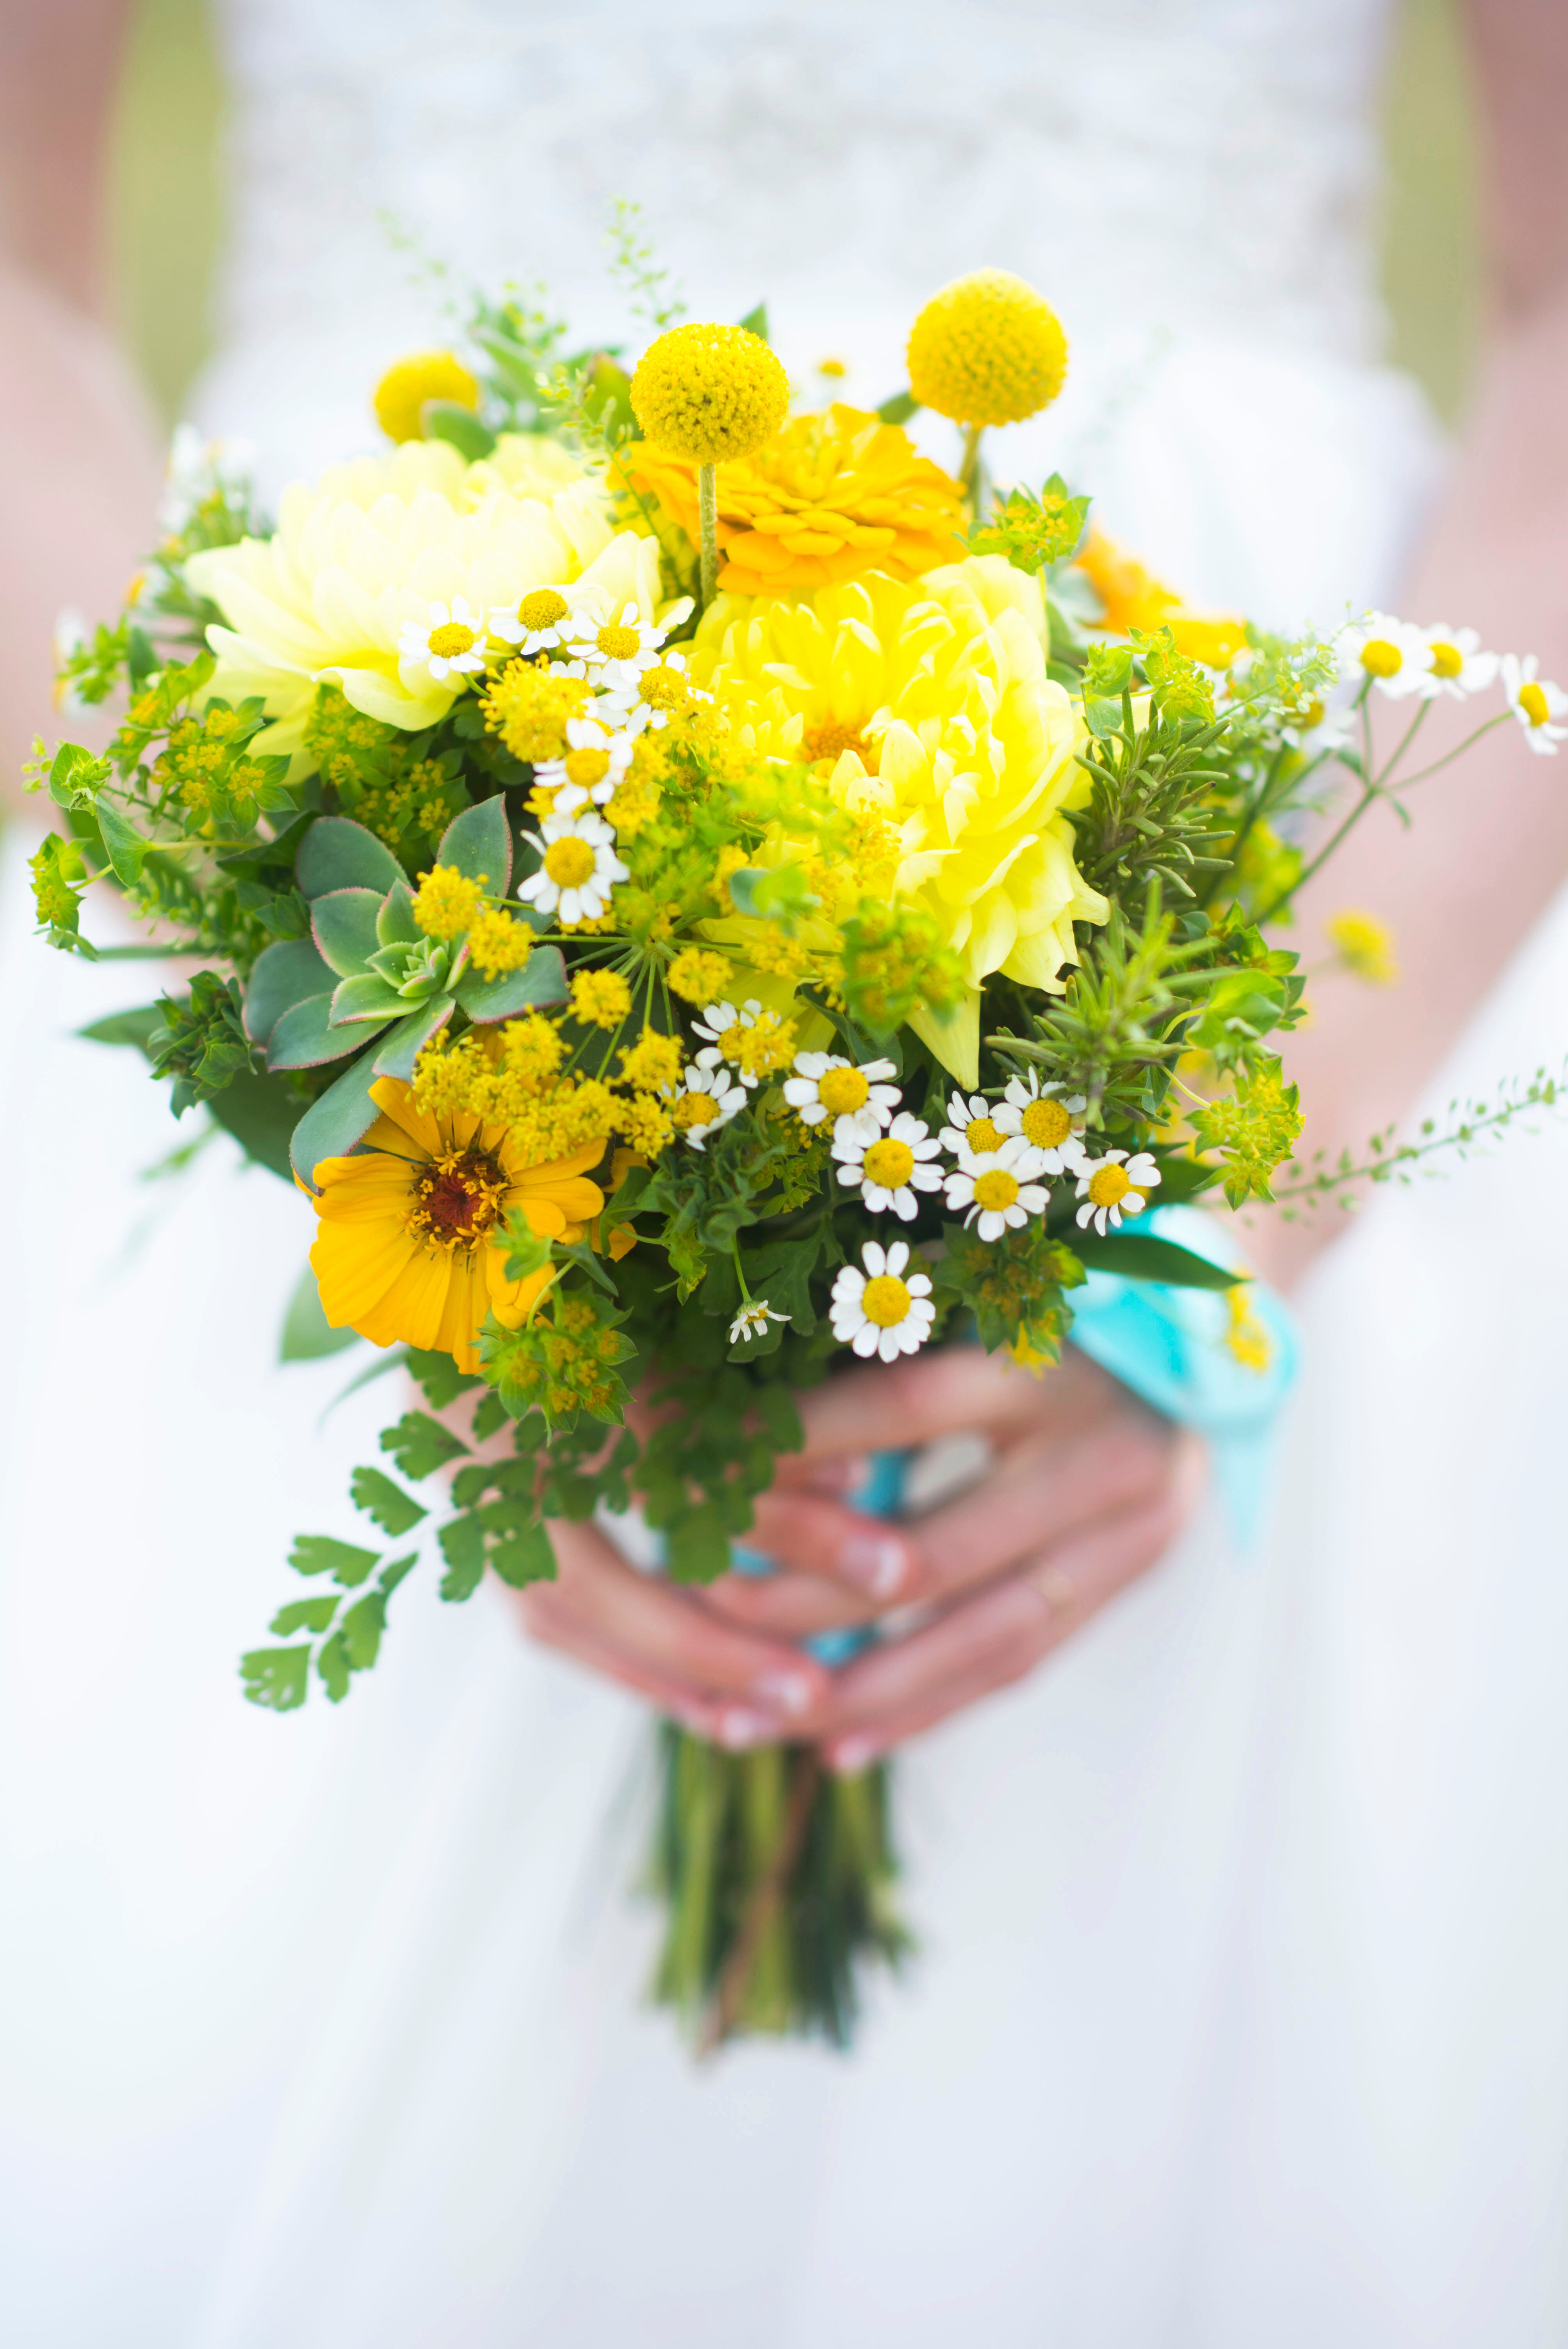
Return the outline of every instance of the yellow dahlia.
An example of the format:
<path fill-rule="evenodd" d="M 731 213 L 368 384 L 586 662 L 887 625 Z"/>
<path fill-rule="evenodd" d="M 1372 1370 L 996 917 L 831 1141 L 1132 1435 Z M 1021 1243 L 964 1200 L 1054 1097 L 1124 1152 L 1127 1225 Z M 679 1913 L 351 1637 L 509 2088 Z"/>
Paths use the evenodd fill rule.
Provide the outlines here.
<path fill-rule="evenodd" d="M 1105 607 L 1100 626 L 1112 635 L 1126 636 L 1135 629 L 1149 633 L 1169 625 L 1178 650 L 1190 658 L 1217 669 L 1225 667 L 1246 642 L 1245 623 L 1234 616 L 1204 614 L 1188 607 L 1177 593 L 1159 581 L 1142 565 L 1099 530 L 1091 530 L 1075 565 L 1086 574 Z"/>
<path fill-rule="evenodd" d="M 416 1108 L 409 1085 L 382 1079 L 371 1090 L 381 1112 L 356 1154 L 323 1160 L 314 1170 L 320 1225 L 310 1259 L 329 1324 L 352 1328 L 382 1347 L 402 1341 L 421 1350 L 449 1351 L 465 1374 L 479 1371 L 478 1336 L 489 1312 L 506 1327 L 517 1327 L 552 1278 L 549 1267 L 520 1282 L 507 1279 L 507 1250 L 494 1242 L 509 1214 L 518 1210 L 534 1233 L 573 1243 L 603 1208 L 604 1194 L 586 1174 L 602 1159 L 606 1142 L 594 1139 L 570 1156 L 548 1164 L 527 1164 L 506 1128 L 463 1114 L 430 1115 Z"/>
<path fill-rule="evenodd" d="M 964 963 L 971 992 L 960 1013 L 945 1024 L 919 1012 L 911 1023 L 964 1085 L 977 1084 L 979 983 L 994 971 L 1041 988 L 1059 990 L 1062 964 L 1077 960 L 1072 922 L 1106 920 L 1108 905 L 1078 874 L 1064 804 L 1088 788 L 1074 755 L 1085 737 L 1067 692 L 1047 677 L 1047 622 L 1041 582 L 989 555 L 937 570 L 913 585 L 875 576 L 801 600 L 721 598 L 705 617 L 693 651 L 692 674 L 718 695 L 742 743 L 768 756 L 819 763 L 844 804 L 873 810 L 898 830 L 901 846 L 893 893 L 926 907 Z"/>
<path fill-rule="evenodd" d="M 985 269 L 952 282 L 927 303 L 912 327 L 906 353 L 912 395 L 922 405 L 968 427 L 999 426 L 1031 417 L 1057 397 L 1065 378 L 1068 348 L 1058 319 L 1045 300 L 1020 278 L 1004 270 Z"/>
<path fill-rule="evenodd" d="M 646 439 L 662 451 L 695 463 L 714 464 L 748 456 L 773 436 L 787 416 L 790 386 L 784 367 L 765 340 L 742 326 L 695 323 L 667 330 L 652 344 L 635 368 L 630 389 L 630 401 Z"/>
<path fill-rule="evenodd" d="M 867 412 L 837 404 L 823 414 L 797 418 L 752 455 L 717 467 L 717 539 L 724 560 L 717 585 L 734 595 L 801 594 L 877 571 L 905 581 L 959 557 L 963 492 L 959 483 L 915 450 L 906 433 Z M 696 466 L 641 442 L 627 451 L 624 462 L 630 481 L 655 496 L 696 544 L 699 530 Z"/>
<path fill-rule="evenodd" d="M 479 407 L 479 384 L 467 367 L 449 349 L 415 353 L 394 364 L 381 378 L 372 402 L 378 423 L 390 440 L 398 444 L 422 438 L 422 410 L 426 400 L 443 400 L 474 410 Z"/>
<path fill-rule="evenodd" d="M 490 613 L 514 613 L 522 598 L 540 587 L 582 583 L 603 589 L 607 609 L 632 604 L 650 620 L 659 602 L 658 548 L 650 539 L 617 530 L 605 488 L 562 453 L 521 436 L 471 466 L 447 442 L 408 441 L 386 458 L 358 460 L 284 492 L 276 534 L 194 554 L 186 566 L 191 582 L 218 605 L 224 619 L 207 632 L 219 662 L 209 692 L 232 702 L 261 694 L 272 722 L 253 741 L 255 751 L 300 753 L 316 686 L 337 683 L 352 706 L 372 718 L 414 731 L 438 721 L 469 681 L 460 669 L 436 677 L 431 667 L 432 627 L 460 632 L 481 646 Z"/>

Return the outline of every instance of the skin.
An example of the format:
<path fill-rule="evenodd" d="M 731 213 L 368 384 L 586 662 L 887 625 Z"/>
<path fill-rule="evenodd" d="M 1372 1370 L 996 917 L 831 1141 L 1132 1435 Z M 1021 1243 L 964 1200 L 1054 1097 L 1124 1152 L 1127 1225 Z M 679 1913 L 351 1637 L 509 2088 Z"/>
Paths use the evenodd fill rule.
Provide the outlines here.
<path fill-rule="evenodd" d="M 531 1633 L 732 1746 L 783 1735 L 813 1737 L 835 1766 L 852 1768 L 1029 1671 L 1161 1556 L 1191 1512 L 1203 1475 L 1196 1447 L 1077 1356 L 1040 1380 L 968 1350 L 852 1372 L 803 1403 L 808 1444 L 760 1504 L 754 1540 L 784 1566 L 766 1585 L 727 1577 L 706 1592 L 674 1589 L 631 1571 L 590 1526 L 560 1528 L 561 1578 L 517 1600 Z M 103 154 L 127 10 L 122 0 L 11 0 L 0 16 L 0 770 L 12 778 L 34 730 L 49 731 L 49 636 L 62 605 L 108 613 L 151 534 L 158 469 L 145 410 L 103 324 Z M 1492 334 L 1476 412 L 1398 610 L 1477 626 L 1489 645 L 1539 653 L 1544 676 L 1568 678 L 1568 142 L 1561 138 L 1559 94 L 1568 83 L 1568 13 L 1553 0 L 1471 0 L 1466 16 L 1488 140 Z M 1356 1146 L 1416 1097 L 1568 871 L 1568 768 L 1528 754 L 1511 726 L 1416 794 L 1413 833 L 1377 812 L 1303 901 L 1295 938 L 1312 962 L 1325 916 L 1345 905 L 1369 907 L 1395 928 L 1405 984 L 1383 995 L 1326 981 L 1316 988 L 1315 1022 L 1286 1056 L 1311 1111 L 1304 1151 Z M 913 1525 L 882 1528 L 845 1506 L 868 1452 L 963 1431 L 986 1438 L 994 1464 L 983 1482 Z M 867 1619 L 886 1609 L 921 1608 L 918 1628 L 831 1676 L 793 1645 L 807 1630 Z M 1250 1242 L 1260 1270 L 1284 1284 L 1296 1277 L 1335 1226 L 1253 1218 Z M 1437 713 L 1424 730 L 1438 748 L 1464 730 L 1463 713 Z"/>

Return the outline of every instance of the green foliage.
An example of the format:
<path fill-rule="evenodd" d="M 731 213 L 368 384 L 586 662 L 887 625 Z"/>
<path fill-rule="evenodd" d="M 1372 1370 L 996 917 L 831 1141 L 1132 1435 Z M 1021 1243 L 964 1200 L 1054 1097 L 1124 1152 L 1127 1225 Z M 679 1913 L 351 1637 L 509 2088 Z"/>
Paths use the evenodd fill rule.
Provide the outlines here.
<path fill-rule="evenodd" d="M 944 1226 L 944 1252 L 934 1268 L 934 1286 L 940 1301 L 956 1304 L 973 1316 L 978 1339 L 986 1350 L 1006 1350 L 1032 1367 L 1057 1361 L 1072 1317 L 1064 1291 L 1083 1281 L 1083 1269 L 1073 1248 L 1048 1235 L 1042 1222 L 1032 1220 L 1021 1229 L 1007 1231 L 998 1242 L 985 1243 L 958 1224 Z"/>
<path fill-rule="evenodd" d="M 912 904 L 880 905 L 867 900 L 843 928 L 843 1000 L 851 1018 L 878 1038 L 890 1034 L 922 1003 L 939 1017 L 958 1005 L 965 993 L 964 970 L 957 956 L 942 940 L 934 916 Z"/>
<path fill-rule="evenodd" d="M 312 1650 L 308 1642 L 288 1648 L 254 1650 L 242 1655 L 241 1669 L 244 1697 L 253 1703 L 282 1713 L 296 1709 L 305 1702 Z"/>
<path fill-rule="evenodd" d="M 429 1513 L 385 1474 L 372 1467 L 360 1466 L 353 1472 L 349 1492 L 355 1506 L 368 1515 L 383 1530 L 396 1537 L 408 1531 Z"/>
<path fill-rule="evenodd" d="M 454 1460 L 466 1456 L 469 1446 L 450 1430 L 424 1412 L 409 1412 L 392 1427 L 381 1432 L 380 1447 L 392 1455 L 400 1471 L 413 1481 L 422 1480 Z M 450 1357 L 444 1358 L 450 1368 Z"/>
<path fill-rule="evenodd" d="M 80 843 L 49 833 L 29 862 L 39 927 L 52 946 L 92 957 L 95 951 L 80 933 L 78 914 L 88 876 Z"/>
<path fill-rule="evenodd" d="M 1072 557 L 1079 544 L 1091 501 L 1088 496 L 1072 496 L 1060 474 L 1052 473 L 1037 497 L 1026 488 L 1016 488 L 995 505 L 988 521 L 973 531 L 966 543 L 972 555 L 1002 554 L 1017 569 L 1031 574 Z"/>
<path fill-rule="evenodd" d="M 172 1080 L 171 1108 L 178 1118 L 186 1109 L 214 1099 L 239 1073 L 251 1068 L 251 1047 L 244 1030 L 238 982 L 204 970 L 194 975 L 190 996 L 182 1001 L 161 998 L 162 1026 L 151 1031 L 147 1043 L 155 1076 Z"/>

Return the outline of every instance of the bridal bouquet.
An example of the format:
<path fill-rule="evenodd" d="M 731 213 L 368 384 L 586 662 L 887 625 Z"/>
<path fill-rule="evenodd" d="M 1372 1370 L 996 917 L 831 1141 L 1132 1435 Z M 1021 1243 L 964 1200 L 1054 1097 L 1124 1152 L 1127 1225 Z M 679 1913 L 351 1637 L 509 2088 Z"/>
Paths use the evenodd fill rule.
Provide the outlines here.
<path fill-rule="evenodd" d="M 351 1496 L 382 1540 L 303 1534 L 289 1562 L 307 1584 L 242 1665 L 249 1697 L 286 1712 L 317 1682 L 334 1702 L 377 1660 L 397 1586 L 428 1556 L 448 1600 L 554 1574 L 552 1523 L 638 1509 L 672 1578 L 719 1576 L 799 1427 L 793 1395 L 845 1363 L 970 1340 L 1041 1372 L 1057 1358 L 1087 1271 L 1225 1291 L 1238 1360 L 1265 1347 L 1236 1276 L 1150 1229 L 1150 1209 L 1206 1195 L 1265 1202 L 1303 1123 L 1275 1047 L 1302 1014 L 1303 973 L 1273 936 L 1310 873 L 1300 819 L 1349 783 L 1335 840 L 1423 771 L 1375 762 L 1368 696 L 1406 698 L 1405 758 L 1432 700 L 1491 686 L 1500 667 L 1469 634 L 1368 617 L 1326 643 L 1191 610 L 1092 532 L 1068 485 L 987 490 L 982 431 L 1042 409 L 1061 387 L 1067 344 L 1047 304 L 1016 278 L 985 271 L 939 292 L 912 327 L 908 388 L 881 409 L 797 412 L 763 317 L 662 331 L 629 375 L 613 352 L 562 353 L 560 333 L 517 302 L 475 302 L 464 347 L 404 360 L 375 394 L 390 448 L 287 490 L 273 527 L 222 454 L 188 452 L 178 511 L 120 620 L 67 648 L 62 682 L 77 705 L 124 697 L 107 753 L 67 743 L 36 768 L 63 820 L 34 861 L 41 920 L 57 947 L 93 954 L 79 916 L 90 882 L 116 887 L 190 983 L 95 1032 L 143 1049 L 180 1113 L 201 1104 L 313 1213 L 315 1328 L 397 1350 L 428 1407 L 402 1411 Z M 828 1779 L 804 1747 L 731 1755 L 667 1730 L 656 1871 L 671 1910 L 661 1994 L 725 2029 L 848 2028 L 858 1955 L 898 1953 L 884 1771 Z M 1555 750 L 1566 704 L 1527 664 L 1501 663 L 1506 706 L 1536 750 Z M 963 428 L 954 474 L 918 452 L 902 427 L 922 407 Z M 1341 943 L 1347 961 L 1382 950 L 1364 926 Z"/>

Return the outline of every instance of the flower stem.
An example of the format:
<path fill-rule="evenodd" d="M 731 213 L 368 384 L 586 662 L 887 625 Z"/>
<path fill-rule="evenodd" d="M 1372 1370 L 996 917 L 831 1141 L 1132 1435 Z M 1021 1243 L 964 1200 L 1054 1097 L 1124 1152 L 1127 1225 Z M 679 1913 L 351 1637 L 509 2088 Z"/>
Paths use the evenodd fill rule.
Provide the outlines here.
<path fill-rule="evenodd" d="M 965 428 L 964 448 L 959 481 L 972 521 L 977 521 L 981 480 L 979 453 L 983 426 L 972 425 Z"/>
<path fill-rule="evenodd" d="M 700 464 L 697 474 L 701 543 L 700 600 L 705 611 L 713 601 L 717 592 L 717 488 L 715 465 Z"/>

